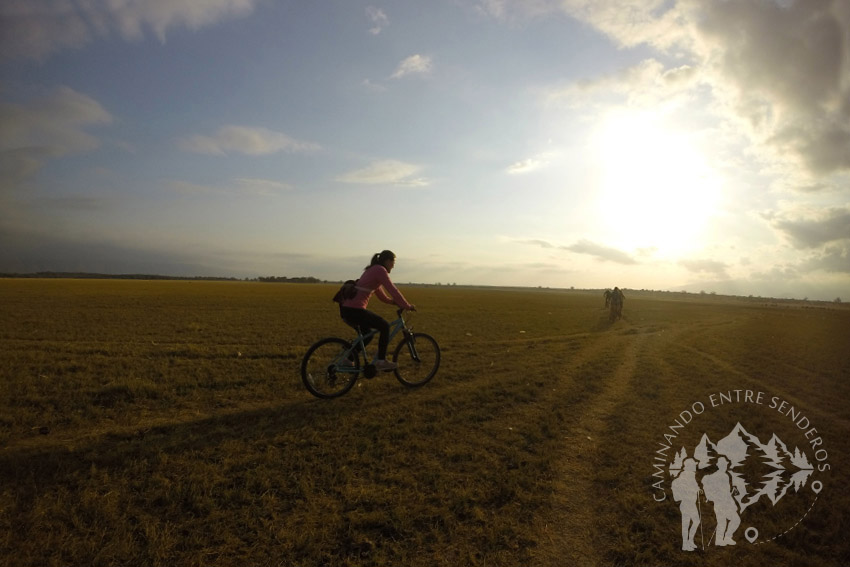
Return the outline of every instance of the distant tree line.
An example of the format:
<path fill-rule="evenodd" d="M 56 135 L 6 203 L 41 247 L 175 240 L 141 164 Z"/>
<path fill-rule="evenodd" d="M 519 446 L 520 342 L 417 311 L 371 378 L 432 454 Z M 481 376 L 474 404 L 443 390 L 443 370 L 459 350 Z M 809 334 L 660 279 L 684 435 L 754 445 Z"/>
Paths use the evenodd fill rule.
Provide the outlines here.
<path fill-rule="evenodd" d="M 264 277 L 258 277 L 256 281 L 271 283 L 324 283 L 324 281 L 314 277 L 291 277 L 269 276 Z"/>
<path fill-rule="evenodd" d="M 243 281 L 239 278 L 231 277 L 203 276 L 169 276 L 150 274 L 107 274 L 83 272 L 57 272 L 48 271 L 33 273 L 0 273 L 0 278 L 42 278 L 47 279 L 51 278 L 60 279 L 118 279 L 141 280 L 188 280 L 219 281 Z M 244 278 L 244 281 L 254 281 L 272 283 L 327 283 L 326 281 L 310 276 L 294 277 L 266 276 L 255 278 Z"/>
<path fill-rule="evenodd" d="M 238 281 L 238 278 L 230 277 L 206 276 L 169 276 L 150 274 L 108 274 L 81 272 L 49 272 L 23 273 L 0 273 L 0 278 L 37 278 L 48 279 L 52 278 L 59 279 L 116 279 L 139 280 L 192 280 L 215 281 Z"/>
<path fill-rule="evenodd" d="M 4 278 L 83 279 L 115 279 L 138 280 L 180 280 L 203 281 L 243 281 L 242 279 L 233 277 L 207 276 L 168 276 L 152 274 L 109 274 L 82 272 L 58 272 L 47 271 L 32 273 L 0 273 L 0 278 Z M 254 278 L 244 278 L 244 281 L 253 281 L 271 283 L 329 283 L 325 280 L 309 276 L 296 277 L 266 276 Z"/>

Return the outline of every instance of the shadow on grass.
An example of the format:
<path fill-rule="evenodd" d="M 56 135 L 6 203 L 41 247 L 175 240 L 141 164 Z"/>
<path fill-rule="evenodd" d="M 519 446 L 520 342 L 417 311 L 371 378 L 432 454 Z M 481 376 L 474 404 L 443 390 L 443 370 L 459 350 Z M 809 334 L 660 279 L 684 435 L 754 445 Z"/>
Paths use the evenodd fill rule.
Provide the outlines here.
<path fill-rule="evenodd" d="M 124 432 L 108 432 L 93 440 L 32 447 L 8 448 L 0 454 L 0 482 L 6 485 L 30 486 L 42 490 L 53 484 L 65 483 L 69 477 L 75 477 L 94 467 L 98 469 L 124 469 L 129 462 L 153 459 L 163 453 L 173 455 L 202 451 L 235 440 L 253 443 L 259 443 L 308 428 L 318 431 L 326 431 L 345 423 L 366 406 L 380 403 L 380 399 L 371 394 L 366 401 L 360 396 L 329 401 L 304 399 L 286 402 L 275 406 L 218 414 L 192 421 L 143 427 Z M 28 491 L 24 489 L 18 492 L 19 496 Z"/>

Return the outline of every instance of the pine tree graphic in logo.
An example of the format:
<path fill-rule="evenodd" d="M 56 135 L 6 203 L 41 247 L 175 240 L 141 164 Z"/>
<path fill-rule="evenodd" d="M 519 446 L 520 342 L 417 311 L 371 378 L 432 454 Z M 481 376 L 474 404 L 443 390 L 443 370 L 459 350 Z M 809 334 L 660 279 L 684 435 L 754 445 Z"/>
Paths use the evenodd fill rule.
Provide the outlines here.
<path fill-rule="evenodd" d="M 695 540 L 708 510 L 712 510 L 716 521 L 714 532 L 707 539 L 701 531 L 703 545 L 727 546 L 737 544 L 733 537 L 741 524 L 741 517 L 744 512 L 763 498 L 774 507 L 792 489 L 797 493 L 806 485 L 814 470 L 806 454 L 796 447 L 791 451 L 774 433 L 765 444 L 738 423 L 728 435 L 714 443 L 704 434 L 690 456 L 683 446 L 675 456 L 668 470 L 673 479 L 671 486 L 674 499 L 679 505 L 682 516 L 682 549 L 689 552 L 698 549 Z M 758 535 L 756 528 L 748 528 L 745 537 L 752 542 Z"/>

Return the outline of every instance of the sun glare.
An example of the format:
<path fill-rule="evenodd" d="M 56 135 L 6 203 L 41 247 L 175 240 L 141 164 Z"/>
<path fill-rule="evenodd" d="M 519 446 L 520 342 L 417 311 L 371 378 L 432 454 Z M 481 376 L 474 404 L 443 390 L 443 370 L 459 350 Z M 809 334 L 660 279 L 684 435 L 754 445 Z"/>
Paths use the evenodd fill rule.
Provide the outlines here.
<path fill-rule="evenodd" d="M 667 128 L 660 117 L 650 114 L 612 115 L 599 132 L 598 150 L 603 169 L 598 190 L 598 211 L 601 225 L 611 243 L 626 249 L 653 248 L 663 255 L 698 247 L 701 233 L 715 210 L 720 191 L 720 183 L 686 133 Z"/>

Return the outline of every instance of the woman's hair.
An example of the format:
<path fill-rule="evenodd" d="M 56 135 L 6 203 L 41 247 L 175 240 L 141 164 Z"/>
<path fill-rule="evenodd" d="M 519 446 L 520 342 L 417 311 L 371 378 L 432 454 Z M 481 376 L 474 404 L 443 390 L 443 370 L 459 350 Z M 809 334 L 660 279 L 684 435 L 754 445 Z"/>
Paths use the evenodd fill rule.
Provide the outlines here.
<path fill-rule="evenodd" d="M 385 261 L 395 259 L 395 254 L 389 250 L 385 250 L 381 252 L 374 254 L 369 265 L 363 269 L 367 269 L 377 264 L 383 264 Z"/>

